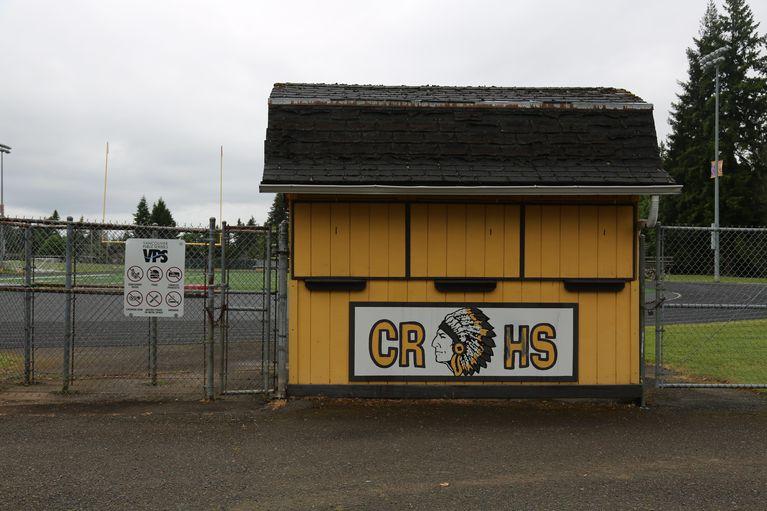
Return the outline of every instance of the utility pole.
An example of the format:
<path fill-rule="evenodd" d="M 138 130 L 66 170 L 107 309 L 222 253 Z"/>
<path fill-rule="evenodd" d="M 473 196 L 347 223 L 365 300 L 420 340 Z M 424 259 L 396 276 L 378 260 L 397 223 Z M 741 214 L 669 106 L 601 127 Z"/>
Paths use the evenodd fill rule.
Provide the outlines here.
<path fill-rule="evenodd" d="M 0 219 L 5 218 L 4 206 L 5 208 L 4 199 L 4 155 L 11 153 L 11 147 L 0 143 Z M 6 249 L 5 228 L 3 224 L 0 224 L 0 270 L 4 266 L 4 262 L 6 257 Z"/>
<path fill-rule="evenodd" d="M 108 173 L 109 157 L 109 144 L 107 140 L 105 151 L 105 162 L 104 179 L 104 183 L 102 201 L 102 223 L 105 223 L 106 204 L 107 186 Z"/>
<path fill-rule="evenodd" d="M 714 252 L 714 282 L 720 282 L 720 254 L 719 231 L 720 226 L 719 203 L 719 107 L 720 85 L 720 65 L 724 60 L 724 55 L 729 47 L 725 45 L 714 51 L 704 56 L 700 60 L 701 66 L 705 70 L 715 66 L 715 100 L 714 155 L 713 171 L 714 175 L 714 222 L 712 236 L 712 244 Z"/>

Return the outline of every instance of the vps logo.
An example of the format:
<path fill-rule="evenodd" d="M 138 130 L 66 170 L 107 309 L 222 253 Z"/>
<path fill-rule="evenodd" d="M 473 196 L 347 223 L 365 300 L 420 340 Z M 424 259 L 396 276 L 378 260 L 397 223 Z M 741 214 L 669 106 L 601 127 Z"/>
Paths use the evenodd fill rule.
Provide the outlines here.
<path fill-rule="evenodd" d="M 162 250 L 160 249 L 143 249 L 143 253 L 145 262 L 156 262 L 163 263 L 168 262 L 167 249 Z"/>

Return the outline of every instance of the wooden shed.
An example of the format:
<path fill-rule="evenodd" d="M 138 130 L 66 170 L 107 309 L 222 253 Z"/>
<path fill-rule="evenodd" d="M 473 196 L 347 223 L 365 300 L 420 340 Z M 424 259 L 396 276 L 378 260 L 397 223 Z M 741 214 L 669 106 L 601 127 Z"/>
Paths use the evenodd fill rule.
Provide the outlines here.
<path fill-rule="evenodd" d="M 262 192 L 285 192 L 290 204 L 291 259 L 289 289 L 288 394 L 375 397 L 606 397 L 635 399 L 642 395 L 640 381 L 638 246 L 638 203 L 640 196 L 677 193 L 681 187 L 661 168 L 651 105 L 626 90 L 610 88 L 529 88 L 276 84 L 270 97 Z"/>

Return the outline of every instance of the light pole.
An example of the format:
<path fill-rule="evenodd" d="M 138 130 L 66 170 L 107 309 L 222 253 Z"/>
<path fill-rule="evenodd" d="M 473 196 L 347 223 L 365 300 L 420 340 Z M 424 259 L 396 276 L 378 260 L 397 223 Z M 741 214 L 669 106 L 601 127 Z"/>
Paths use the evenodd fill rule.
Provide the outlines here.
<path fill-rule="evenodd" d="M 712 237 L 714 253 L 714 282 L 720 282 L 720 256 L 719 233 L 720 222 L 719 221 L 719 109 L 720 77 L 719 66 L 724 60 L 724 55 L 729 46 L 725 45 L 701 58 L 700 63 L 704 71 L 715 66 L 715 120 L 714 135 L 715 139 L 714 148 L 714 162 L 713 166 L 714 178 L 714 229 L 712 233 Z"/>
<path fill-rule="evenodd" d="M 0 143 L 0 219 L 5 218 L 4 209 L 4 170 L 3 166 L 4 162 L 4 155 L 11 153 L 11 147 Z M 0 223 L 0 270 L 4 265 L 6 250 L 6 242 L 5 238 L 4 225 Z"/>

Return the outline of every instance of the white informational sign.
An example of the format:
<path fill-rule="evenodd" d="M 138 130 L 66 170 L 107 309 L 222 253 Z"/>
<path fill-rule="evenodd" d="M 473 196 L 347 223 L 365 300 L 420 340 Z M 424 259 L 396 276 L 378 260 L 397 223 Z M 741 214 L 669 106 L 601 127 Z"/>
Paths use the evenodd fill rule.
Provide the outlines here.
<path fill-rule="evenodd" d="M 175 239 L 149 239 L 131 238 L 126 241 L 125 248 L 124 289 L 124 315 L 135 317 L 182 317 L 184 312 L 185 248 L 185 241 Z"/>
<path fill-rule="evenodd" d="M 350 380 L 355 381 L 429 381 L 465 380 L 490 381 L 577 381 L 577 304 L 563 303 L 549 304 L 499 303 L 389 303 L 351 302 L 350 307 Z"/>

